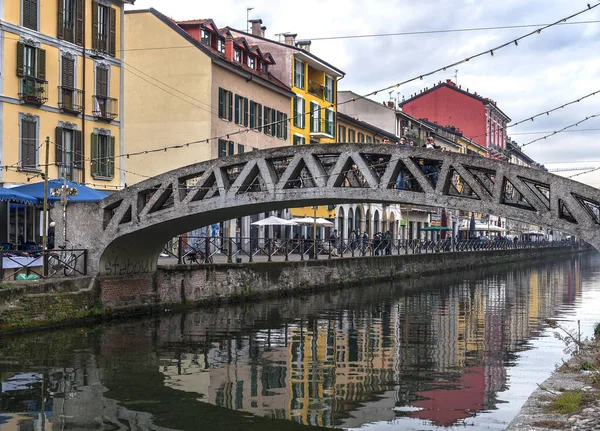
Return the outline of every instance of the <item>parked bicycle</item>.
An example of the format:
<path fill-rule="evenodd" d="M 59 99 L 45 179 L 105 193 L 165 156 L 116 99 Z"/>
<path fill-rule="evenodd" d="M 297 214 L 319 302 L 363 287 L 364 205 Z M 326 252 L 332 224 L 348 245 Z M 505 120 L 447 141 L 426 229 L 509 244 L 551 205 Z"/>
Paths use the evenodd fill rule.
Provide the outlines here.
<path fill-rule="evenodd" d="M 187 265 L 203 263 L 213 263 L 213 259 L 211 255 L 206 255 L 197 245 L 196 247 L 192 247 L 189 251 L 184 254 L 182 258 L 183 263 Z"/>
<path fill-rule="evenodd" d="M 57 247 L 60 251 L 53 251 L 49 253 L 47 263 L 48 261 L 48 269 L 53 271 L 51 275 L 55 274 L 62 270 L 65 276 L 69 276 L 73 274 L 76 268 L 78 256 L 72 250 L 72 243 L 70 248 L 67 248 L 66 245 L 60 245 Z"/>

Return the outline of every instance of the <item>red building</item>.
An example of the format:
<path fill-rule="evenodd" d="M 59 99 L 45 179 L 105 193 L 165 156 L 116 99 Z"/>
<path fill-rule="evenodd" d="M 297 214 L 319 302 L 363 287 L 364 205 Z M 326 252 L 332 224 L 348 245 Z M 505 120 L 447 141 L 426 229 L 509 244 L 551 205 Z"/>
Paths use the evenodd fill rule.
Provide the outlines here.
<path fill-rule="evenodd" d="M 453 126 L 461 131 L 465 137 L 469 138 L 483 146 L 492 149 L 505 149 L 507 137 L 506 126 L 512 120 L 496 106 L 496 102 L 482 97 L 476 93 L 471 93 L 462 89 L 451 80 L 447 80 L 429 89 L 424 90 L 401 103 L 402 111 L 418 119 L 426 119 L 431 122 L 435 122 L 441 126 Z"/>

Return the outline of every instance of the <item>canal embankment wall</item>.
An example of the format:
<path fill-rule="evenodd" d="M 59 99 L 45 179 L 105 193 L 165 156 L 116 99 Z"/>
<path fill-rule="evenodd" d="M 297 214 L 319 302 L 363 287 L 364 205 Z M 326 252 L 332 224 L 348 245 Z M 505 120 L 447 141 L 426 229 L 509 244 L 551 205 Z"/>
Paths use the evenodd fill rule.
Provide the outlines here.
<path fill-rule="evenodd" d="M 0 284 L 0 333 L 84 322 L 108 318 L 153 313 L 219 303 L 258 300 L 262 298 L 360 286 L 375 282 L 401 280 L 406 278 L 449 273 L 481 267 L 510 264 L 516 262 L 550 259 L 588 249 L 575 246 L 543 248 L 399 255 L 280 262 L 228 263 L 191 266 L 181 265 L 159 266 L 155 273 L 113 277 L 26 281 Z"/>

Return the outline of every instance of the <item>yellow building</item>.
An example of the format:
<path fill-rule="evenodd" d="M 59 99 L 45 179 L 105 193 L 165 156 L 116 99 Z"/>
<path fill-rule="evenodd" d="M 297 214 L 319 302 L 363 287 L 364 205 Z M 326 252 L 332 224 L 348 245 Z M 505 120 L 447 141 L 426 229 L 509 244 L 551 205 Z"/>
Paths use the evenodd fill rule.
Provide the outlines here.
<path fill-rule="evenodd" d="M 119 155 L 122 151 L 123 131 L 121 115 L 123 100 L 122 84 L 123 80 L 122 56 L 123 42 L 121 31 L 125 4 L 134 4 L 133 0 L 11 0 L 0 4 L 0 19 L 2 71 L 0 86 L 3 98 L 0 102 L 0 160 L 4 169 L 0 170 L 0 185 L 7 187 L 41 181 L 45 166 L 49 164 L 49 178 L 65 178 L 101 189 L 117 189 L 123 182 Z M 9 217 L 11 225 L 1 241 L 16 242 L 16 232 L 24 231 L 26 241 L 39 239 L 39 214 L 33 208 L 21 207 L 16 214 L 7 207 L 0 210 L 0 219 Z M 49 157 L 46 161 L 45 138 L 49 138 Z"/>

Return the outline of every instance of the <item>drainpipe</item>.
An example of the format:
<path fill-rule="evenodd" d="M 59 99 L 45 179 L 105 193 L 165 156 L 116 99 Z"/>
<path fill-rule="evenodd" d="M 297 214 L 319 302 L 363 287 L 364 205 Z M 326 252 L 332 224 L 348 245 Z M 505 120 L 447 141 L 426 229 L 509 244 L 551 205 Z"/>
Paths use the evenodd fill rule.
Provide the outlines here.
<path fill-rule="evenodd" d="M 83 3 L 83 22 L 82 26 L 83 40 L 82 54 L 83 60 L 83 71 L 82 94 L 82 122 L 81 145 L 81 161 L 82 183 L 86 183 L 85 156 L 85 146 L 86 138 L 85 126 L 86 122 L 85 118 L 86 94 L 86 20 L 86 6 L 87 2 L 85 0 L 81 3 Z"/>

